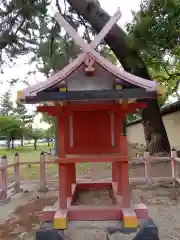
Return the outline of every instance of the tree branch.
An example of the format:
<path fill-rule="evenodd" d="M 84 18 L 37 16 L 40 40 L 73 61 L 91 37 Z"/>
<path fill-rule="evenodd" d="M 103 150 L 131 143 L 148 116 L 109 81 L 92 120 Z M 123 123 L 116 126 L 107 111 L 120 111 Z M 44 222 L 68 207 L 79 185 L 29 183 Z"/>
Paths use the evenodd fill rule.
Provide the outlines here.
<path fill-rule="evenodd" d="M 56 0 L 56 5 L 59 12 L 60 14 L 61 12 L 61 8 L 59 2 L 59 0 Z"/>
<path fill-rule="evenodd" d="M 25 17 L 22 22 L 20 24 L 16 30 L 14 34 L 15 37 L 25 22 Z"/>
<path fill-rule="evenodd" d="M 172 88 L 172 93 L 175 92 L 177 92 L 180 82 L 180 80 L 178 80 L 175 85 L 173 89 Z"/>

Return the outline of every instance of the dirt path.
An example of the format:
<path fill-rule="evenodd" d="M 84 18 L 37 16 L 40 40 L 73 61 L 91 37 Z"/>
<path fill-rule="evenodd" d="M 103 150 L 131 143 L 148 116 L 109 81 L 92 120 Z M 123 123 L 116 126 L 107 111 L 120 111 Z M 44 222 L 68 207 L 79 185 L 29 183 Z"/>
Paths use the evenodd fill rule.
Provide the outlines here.
<path fill-rule="evenodd" d="M 38 218 L 37 216 L 39 211 L 43 209 L 45 205 L 52 205 L 57 199 L 57 188 L 51 188 L 49 192 L 45 194 L 40 194 L 36 191 L 35 191 L 34 186 L 24 186 L 25 189 L 29 189 L 29 191 L 22 193 L 15 197 L 7 204 L 0 205 L 1 220 L 0 229 L 0 240 L 13 240 L 21 239 L 30 240 L 34 239 L 34 235 L 39 226 Z M 132 186 L 133 191 L 133 195 L 139 198 L 149 206 L 149 215 L 155 222 L 159 229 L 161 240 L 180 240 L 180 188 L 173 188 L 164 184 L 165 185 L 151 187 L 143 186 L 138 187 L 136 186 Z M 67 235 L 73 240 L 106 240 L 106 234 L 105 229 L 109 226 L 113 226 L 118 223 L 110 221 L 108 222 L 82 222 L 70 224 L 70 230 L 67 231 Z M 124 240 L 128 240 L 132 239 L 134 234 L 128 235 L 123 235 L 119 233 L 110 237 L 110 240 L 116 240 L 120 239 Z"/>

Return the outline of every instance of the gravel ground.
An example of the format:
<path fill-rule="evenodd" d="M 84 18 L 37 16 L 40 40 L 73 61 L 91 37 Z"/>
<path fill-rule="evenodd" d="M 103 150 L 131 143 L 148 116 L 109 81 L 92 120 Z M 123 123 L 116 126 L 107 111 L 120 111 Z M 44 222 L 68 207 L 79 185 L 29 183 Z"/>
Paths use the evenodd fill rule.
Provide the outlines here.
<path fill-rule="evenodd" d="M 52 205 L 57 199 L 57 188 L 51 188 L 49 192 L 45 194 L 40 194 L 34 190 L 33 186 L 23 186 L 29 190 L 29 192 L 25 191 L 14 198 L 7 204 L 0 205 L 1 218 L 0 231 L 0 239 L 3 240 L 19 239 L 30 240 L 34 239 L 34 233 L 39 226 L 38 223 L 37 213 L 46 205 Z M 175 188 L 166 184 L 159 186 L 156 185 L 149 187 L 143 185 L 139 186 L 132 186 L 133 192 L 133 196 L 135 196 L 148 205 L 149 209 L 149 214 L 159 228 L 160 239 L 165 240 L 180 240 L 180 188 Z M 110 222 L 82 222 L 70 224 L 70 230 L 67 231 L 67 235 L 73 240 L 106 240 L 106 231 L 104 230 L 108 226 L 113 226 L 117 224 L 117 222 Z M 116 240 L 120 239 L 125 240 L 131 240 L 135 234 L 126 235 L 118 233 L 110 236 L 110 240 Z"/>

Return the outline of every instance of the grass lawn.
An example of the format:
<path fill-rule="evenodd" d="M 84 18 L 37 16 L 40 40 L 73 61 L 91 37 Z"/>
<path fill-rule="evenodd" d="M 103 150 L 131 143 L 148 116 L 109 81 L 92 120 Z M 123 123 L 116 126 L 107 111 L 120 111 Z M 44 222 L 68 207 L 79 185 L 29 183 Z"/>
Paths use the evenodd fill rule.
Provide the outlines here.
<path fill-rule="evenodd" d="M 51 144 L 48 148 L 47 143 L 39 143 L 37 146 L 37 150 L 34 150 L 33 145 L 30 145 L 22 147 L 16 147 L 18 148 L 8 150 L 4 148 L 0 148 L 0 156 L 6 155 L 8 159 L 8 163 L 12 163 L 14 160 L 14 156 L 16 152 L 18 152 L 20 156 L 20 161 L 27 162 L 39 161 L 40 159 L 40 154 L 42 151 L 49 152 L 50 148 L 52 148 Z M 21 181 L 22 180 L 33 180 L 37 179 L 37 181 L 40 177 L 40 169 L 38 164 L 31 164 L 30 166 L 26 165 L 20 166 Z M 55 164 L 48 164 L 50 165 L 46 165 L 46 173 L 47 179 L 57 179 L 57 165 Z M 76 164 L 77 174 L 84 174 L 88 173 L 91 168 L 91 163 L 79 163 L 81 164 Z M 99 168 L 99 174 L 101 174 L 100 172 L 103 171 L 109 170 L 110 167 L 108 163 L 99 163 L 97 164 L 98 170 Z M 14 170 L 13 166 L 12 168 L 8 168 L 8 172 L 10 177 L 10 180 L 13 180 Z M 131 150 L 130 156 L 135 156 L 135 152 Z"/>
<path fill-rule="evenodd" d="M 41 145 L 37 145 L 37 150 L 35 151 L 33 147 L 33 145 L 30 145 L 22 147 L 17 147 L 13 149 L 7 150 L 9 149 L 4 148 L 0 148 L 0 156 L 6 155 L 8 159 L 9 164 L 10 163 L 14 161 L 14 156 L 16 152 L 19 153 L 20 157 L 20 161 L 35 161 L 39 160 L 40 154 L 43 151 L 50 151 L 48 150 L 52 147 L 48 147 L 47 144 L 42 145 L 41 143 Z"/>
<path fill-rule="evenodd" d="M 30 145 L 22 147 L 16 147 L 18 148 L 8 150 L 4 148 L 0 148 L 0 156 L 6 155 L 8 159 L 8 163 L 12 163 L 14 160 L 14 156 L 16 152 L 19 153 L 20 159 L 20 161 L 25 161 L 29 162 L 38 161 L 40 160 L 40 153 L 43 151 L 49 152 L 50 147 L 52 146 L 49 147 L 45 144 L 39 143 L 36 150 L 35 151 L 32 145 Z M 39 165 L 35 164 L 31 164 L 31 166 L 26 165 L 20 166 L 20 170 L 21 180 L 35 180 L 40 178 L 40 170 Z M 56 179 L 57 177 L 57 165 L 55 164 L 48 164 L 50 165 L 46 165 L 46 175 L 48 179 Z M 84 163 L 80 164 L 77 164 L 77 173 L 79 173 L 79 174 L 88 172 L 91 167 L 91 163 Z M 10 180 L 13 180 L 14 172 L 14 168 L 12 167 L 7 169 L 9 174 Z"/>

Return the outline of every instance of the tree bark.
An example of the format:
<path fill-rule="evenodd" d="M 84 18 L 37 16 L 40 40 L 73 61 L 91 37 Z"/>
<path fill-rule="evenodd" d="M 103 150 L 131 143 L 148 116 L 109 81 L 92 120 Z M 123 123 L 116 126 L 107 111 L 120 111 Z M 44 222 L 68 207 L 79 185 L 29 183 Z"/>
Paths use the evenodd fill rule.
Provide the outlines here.
<path fill-rule="evenodd" d="M 138 53 L 138 49 L 133 49 L 130 44 L 128 39 L 128 35 L 116 24 L 105 38 L 105 42 L 107 43 L 114 53 L 118 59 L 125 70 L 133 74 L 146 79 L 151 79 L 148 72 L 147 68 L 145 64 Z M 161 117 L 160 110 L 157 99 L 149 100 L 147 108 L 142 111 L 142 116 L 144 125 L 144 129 L 147 148 L 151 155 L 160 152 L 170 152 L 170 147 L 166 131 Z M 67 0 L 71 7 L 88 22 L 89 22 L 96 32 L 100 32 L 110 17 L 100 6 L 97 1 L 93 0 Z M 146 127 L 151 126 L 150 130 L 151 132 L 147 135 Z M 134 60 L 133 67 L 128 59 L 133 58 Z M 152 145 L 157 147 L 155 148 L 149 147 Z"/>
<path fill-rule="evenodd" d="M 37 139 L 35 137 L 34 142 L 34 150 L 37 150 Z"/>
<path fill-rule="evenodd" d="M 14 139 L 12 137 L 11 142 L 11 148 L 14 149 Z"/>
<path fill-rule="evenodd" d="M 24 145 L 24 136 L 22 136 L 21 139 L 21 147 L 25 146 Z"/>
<path fill-rule="evenodd" d="M 11 139 L 9 137 L 7 140 L 7 149 L 9 150 L 10 149 L 10 145 Z"/>

